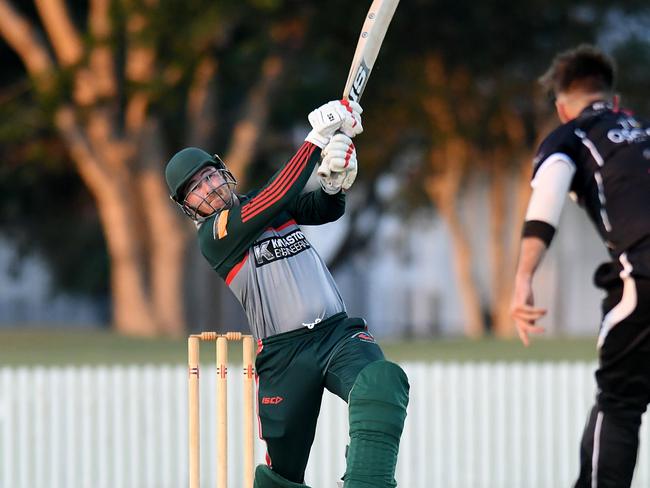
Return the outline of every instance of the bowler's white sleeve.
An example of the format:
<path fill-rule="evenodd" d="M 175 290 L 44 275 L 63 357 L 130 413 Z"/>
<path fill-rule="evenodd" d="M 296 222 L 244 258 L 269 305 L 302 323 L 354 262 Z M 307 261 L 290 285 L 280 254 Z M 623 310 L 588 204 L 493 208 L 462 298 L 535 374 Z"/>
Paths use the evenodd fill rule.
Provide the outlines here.
<path fill-rule="evenodd" d="M 525 219 L 527 221 L 535 220 L 545 222 L 556 228 L 559 222 L 563 206 L 575 172 L 575 166 L 570 157 L 562 153 L 554 153 L 545 159 L 537 171 L 531 185 L 533 189 Z"/>

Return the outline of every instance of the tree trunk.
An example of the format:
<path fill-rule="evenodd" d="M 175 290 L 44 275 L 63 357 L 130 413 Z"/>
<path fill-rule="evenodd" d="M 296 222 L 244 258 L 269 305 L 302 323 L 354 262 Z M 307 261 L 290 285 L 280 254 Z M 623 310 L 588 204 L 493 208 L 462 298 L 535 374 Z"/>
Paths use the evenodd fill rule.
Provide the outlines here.
<path fill-rule="evenodd" d="M 0 33 L 21 58 L 41 92 L 49 93 L 60 66 L 69 70 L 73 84 L 72 92 L 57 100 L 56 125 L 64 140 L 80 175 L 96 202 L 111 262 L 111 286 L 114 326 L 120 332 L 138 335 L 151 335 L 162 332 L 179 337 L 185 328 L 183 280 L 187 231 L 169 200 L 160 165 L 167 159 L 157 120 L 151 118 L 151 86 L 164 71 L 164 63 L 157 59 L 157 46 L 145 35 L 157 6 L 157 0 L 148 0 L 143 4 L 127 2 L 126 30 L 118 48 L 114 42 L 110 0 L 91 0 L 88 15 L 88 32 L 80 32 L 64 0 L 35 0 L 37 12 L 50 44 L 41 39 L 38 29 L 7 0 L 0 0 Z M 279 85 L 287 63 L 304 38 L 305 18 L 298 16 L 288 23 L 282 20 L 270 33 L 275 46 L 264 63 L 259 77 L 250 90 L 241 118 L 235 125 L 230 146 L 232 170 L 243 178 L 246 168 L 254 158 L 267 121 L 273 92 Z M 213 81 L 218 62 L 206 55 L 197 67 L 188 107 L 189 141 L 198 144 L 210 140 L 215 128 Z M 123 100 L 115 97 L 122 75 L 129 85 Z M 220 43 L 230 36 L 220 33 Z M 216 50 L 206 49 L 212 57 Z"/>
<path fill-rule="evenodd" d="M 186 329 L 183 293 L 183 283 L 185 252 L 188 235 L 186 228 L 182 224 L 180 212 L 175 208 L 168 196 L 168 190 L 160 170 L 160 165 L 165 159 L 162 143 L 157 121 L 150 120 L 143 134 L 143 142 L 140 152 L 144 168 L 139 175 L 139 187 L 142 199 L 142 205 L 147 225 L 149 238 L 148 247 L 150 252 L 149 256 L 151 303 L 160 330 L 167 335 L 174 337 L 181 337 Z"/>
<path fill-rule="evenodd" d="M 503 162 L 497 160 L 497 155 L 492 161 L 489 172 L 490 223 L 489 238 L 490 245 L 489 249 L 490 281 L 491 285 L 490 296 L 490 304 L 491 324 L 493 333 L 500 335 L 504 327 L 501 314 L 502 300 L 504 296 L 503 290 L 508 287 L 507 282 L 510 278 L 505 274 L 508 249 L 505 244 L 506 239 L 507 191 L 506 171 Z"/>
<path fill-rule="evenodd" d="M 464 331 L 466 336 L 470 338 L 479 338 L 484 334 L 485 328 L 477 285 L 472 272 L 472 254 L 470 244 L 459 218 L 459 214 L 454 205 L 442 205 L 438 207 L 449 228 L 452 240 L 454 265 L 458 282 L 459 291 L 465 315 L 465 322 Z"/>
<path fill-rule="evenodd" d="M 140 257 L 136 235 L 133 230 L 136 226 L 130 197 L 128 189 L 129 183 L 122 178 L 110 177 L 103 170 L 86 136 L 77 124 L 71 107 L 65 106 L 56 113 L 56 125 L 67 144 L 81 177 L 95 198 L 106 241 L 111 264 L 110 286 L 113 303 L 113 320 L 116 330 L 125 334 L 141 336 L 152 336 L 156 334 L 157 329 L 148 300 L 145 286 L 144 273 Z"/>
<path fill-rule="evenodd" d="M 491 310 L 493 323 L 493 332 L 497 337 L 508 338 L 514 336 L 514 329 L 509 312 L 514 283 L 514 279 L 521 226 L 529 193 L 530 165 L 525 162 L 528 158 L 525 153 L 526 139 L 525 117 L 512 108 L 504 107 L 497 122 L 498 130 L 503 132 L 506 136 L 507 143 L 494 151 L 491 158 L 493 179 L 491 187 L 492 228 L 491 236 L 493 257 L 492 262 L 492 273 L 493 289 Z M 509 201 L 511 210 L 509 223 L 505 219 Z M 509 191 L 513 184 L 509 179 L 515 174 L 514 191 Z"/>
<path fill-rule="evenodd" d="M 425 188 L 430 199 L 436 206 L 440 214 L 448 226 L 452 242 L 453 258 L 461 301 L 465 317 L 464 332 L 467 337 L 478 338 L 484 334 L 485 326 L 482 313 L 480 297 L 476 281 L 474 280 L 472 268 L 472 255 L 470 243 L 462 224 L 456 204 L 456 199 L 460 189 L 461 175 L 458 159 L 453 158 L 447 160 L 443 172 L 428 178 Z"/>
<path fill-rule="evenodd" d="M 530 193 L 530 180 L 532 169 L 532 165 L 523 163 L 517 167 L 515 195 L 513 206 L 512 224 L 506 233 L 507 239 L 505 246 L 508 250 L 502 274 L 503 285 L 495 302 L 496 318 L 495 334 L 499 337 L 510 338 L 514 336 L 515 330 L 509 312 L 511 299 L 514 286 L 514 279 L 518 257 L 518 251 L 521 234 L 521 227 L 524 220 Z M 522 156 L 522 160 L 530 159 Z"/>

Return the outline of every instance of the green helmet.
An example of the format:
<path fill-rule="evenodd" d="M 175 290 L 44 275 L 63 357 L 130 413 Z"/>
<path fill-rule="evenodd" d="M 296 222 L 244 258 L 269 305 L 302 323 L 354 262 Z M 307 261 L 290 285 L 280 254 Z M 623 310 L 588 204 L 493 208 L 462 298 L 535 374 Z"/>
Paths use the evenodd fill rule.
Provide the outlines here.
<path fill-rule="evenodd" d="M 195 147 L 188 147 L 176 153 L 168 162 L 165 169 L 165 177 L 170 191 L 170 195 L 173 200 L 180 203 L 182 197 L 179 193 L 194 174 L 207 166 L 214 166 L 219 169 L 225 169 L 225 166 L 221 160 L 212 156 L 205 151 Z"/>

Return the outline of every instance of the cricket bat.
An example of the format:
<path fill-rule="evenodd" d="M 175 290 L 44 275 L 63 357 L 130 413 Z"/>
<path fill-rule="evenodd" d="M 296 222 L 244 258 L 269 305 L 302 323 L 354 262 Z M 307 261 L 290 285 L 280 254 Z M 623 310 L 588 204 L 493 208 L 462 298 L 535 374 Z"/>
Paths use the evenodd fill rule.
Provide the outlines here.
<path fill-rule="evenodd" d="M 377 57 L 389 25 L 400 0 L 374 0 L 369 10 L 362 28 L 343 93 L 343 98 L 356 102 L 360 100 Z M 321 163 L 317 171 L 321 177 L 329 176 L 329 170 Z"/>
<path fill-rule="evenodd" d="M 343 93 L 343 97 L 356 102 L 360 100 L 377 57 L 388 28 L 400 0 L 374 0 L 369 10 L 362 28 Z"/>

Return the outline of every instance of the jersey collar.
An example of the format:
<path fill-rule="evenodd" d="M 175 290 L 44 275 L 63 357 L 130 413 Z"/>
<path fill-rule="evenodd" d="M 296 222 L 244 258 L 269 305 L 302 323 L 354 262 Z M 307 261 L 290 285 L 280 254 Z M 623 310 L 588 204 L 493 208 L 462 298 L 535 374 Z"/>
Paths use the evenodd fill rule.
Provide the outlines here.
<path fill-rule="evenodd" d="M 587 118 L 596 115 L 600 114 L 606 111 L 610 111 L 614 108 L 612 103 L 605 100 L 598 100 L 593 102 L 582 110 L 577 119 Z"/>

